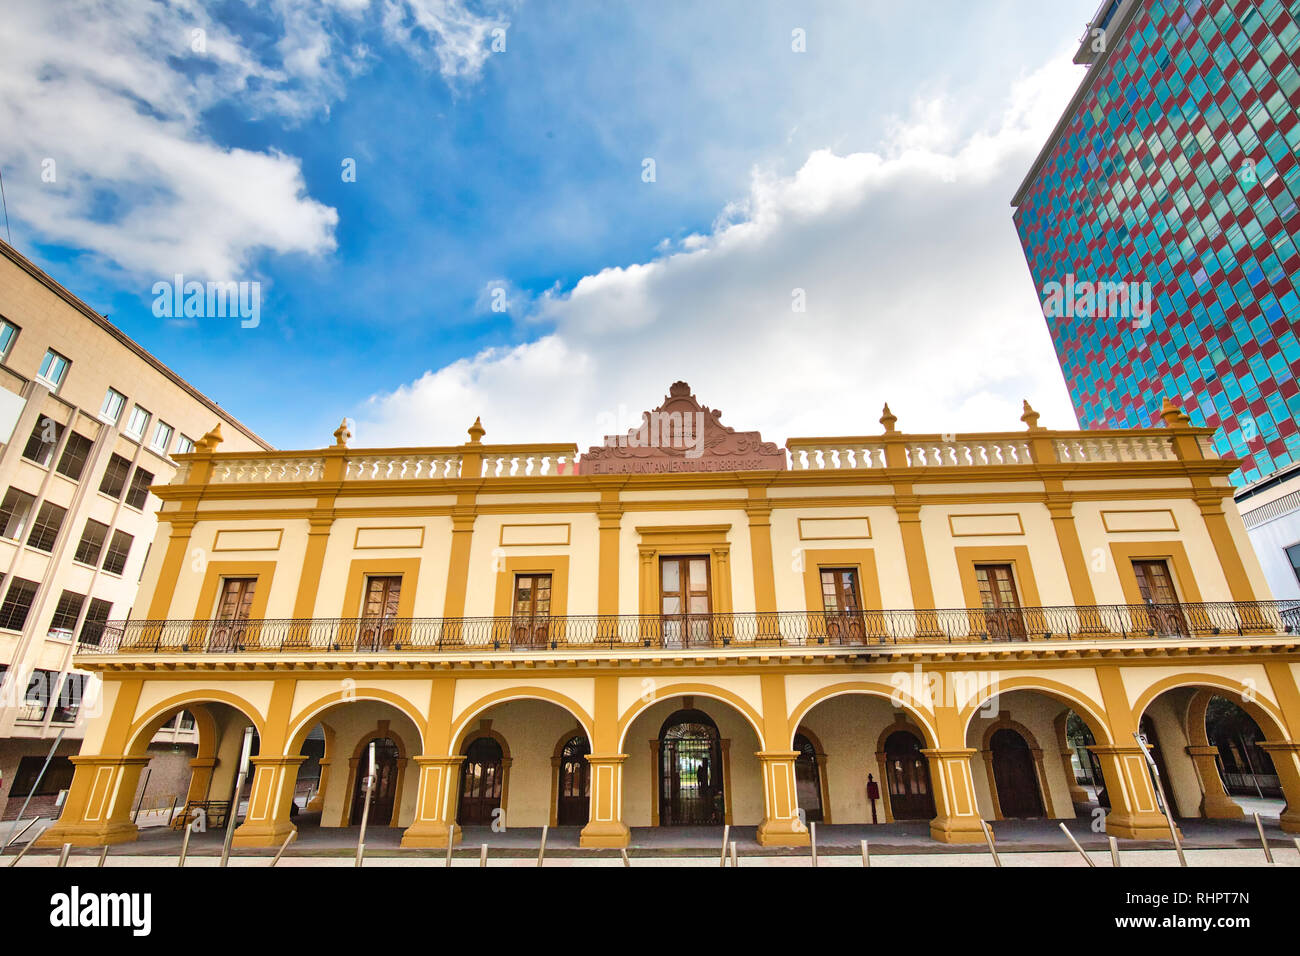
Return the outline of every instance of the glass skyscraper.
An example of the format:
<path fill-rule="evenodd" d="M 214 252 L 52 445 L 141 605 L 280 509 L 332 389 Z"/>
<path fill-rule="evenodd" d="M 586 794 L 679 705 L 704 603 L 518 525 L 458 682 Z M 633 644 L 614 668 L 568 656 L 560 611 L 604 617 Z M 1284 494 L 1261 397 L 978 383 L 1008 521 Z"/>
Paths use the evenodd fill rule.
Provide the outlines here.
<path fill-rule="evenodd" d="M 1248 484 L 1300 459 L 1300 256 L 1296 245 L 1300 224 L 1300 166 L 1296 156 L 1300 133 L 1300 0 L 1106 0 L 1084 35 L 1076 62 L 1089 63 L 1087 75 L 1013 200 L 1014 219 L 1078 417 L 1085 428 L 1149 426 L 1156 422 L 1163 397 L 1174 399 L 1198 424 L 1216 427 L 1214 441 L 1219 454 L 1243 459 L 1233 481 Z"/>

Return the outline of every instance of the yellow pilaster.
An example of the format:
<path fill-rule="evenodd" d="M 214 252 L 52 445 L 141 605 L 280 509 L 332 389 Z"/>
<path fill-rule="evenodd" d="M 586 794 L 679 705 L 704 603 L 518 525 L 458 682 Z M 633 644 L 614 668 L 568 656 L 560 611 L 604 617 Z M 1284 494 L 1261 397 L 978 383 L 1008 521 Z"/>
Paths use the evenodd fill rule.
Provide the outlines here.
<path fill-rule="evenodd" d="M 1260 742 L 1259 747 L 1268 753 L 1275 767 L 1286 805 L 1280 817 L 1280 828 L 1289 833 L 1300 833 L 1300 744 L 1292 742 Z"/>
<path fill-rule="evenodd" d="M 597 510 L 598 532 L 598 568 L 597 605 L 598 615 L 613 616 L 619 614 L 618 597 L 619 569 L 619 542 L 622 514 L 618 489 L 607 489 L 601 491 L 601 499 Z M 611 637 L 617 625 L 611 622 L 610 631 Z"/>
<path fill-rule="evenodd" d="M 931 779 L 937 815 L 930 823 L 930 833 L 932 838 L 941 842 L 953 844 L 979 843 L 984 841 L 980 814 L 973 783 L 972 758 L 978 752 L 973 748 L 962 747 L 947 749 L 925 749 L 920 752 L 930 761 Z"/>
<path fill-rule="evenodd" d="M 1096 668 L 1096 673 L 1113 745 L 1095 744 L 1087 748 L 1098 756 L 1111 806 L 1105 820 L 1107 835 L 1130 839 L 1168 839 L 1167 819 L 1160 811 L 1155 789 L 1145 757 L 1133 735 L 1138 729 L 1138 722 L 1128 701 L 1119 668 L 1110 665 Z"/>
<path fill-rule="evenodd" d="M 280 755 L 262 756 L 250 757 L 252 784 L 245 820 L 235 829 L 232 844 L 237 847 L 279 847 L 296 828 L 290 818 L 290 808 L 295 788 L 298 768 L 305 758 L 300 755 Z"/>
<path fill-rule="evenodd" d="M 619 752 L 618 677 L 602 675 L 594 679 L 594 697 L 592 753 L 586 758 L 590 767 L 590 806 L 589 821 L 580 833 L 580 846 L 625 848 L 630 843 L 630 831 L 622 818 L 623 767 L 628 755 Z"/>
<path fill-rule="evenodd" d="M 934 608 L 933 591 L 919 515 L 921 505 L 918 499 L 910 497 L 911 485 L 898 486 L 899 496 L 895 509 L 898 519 L 903 543 L 905 560 L 914 607 L 919 610 L 929 610 Z"/>
<path fill-rule="evenodd" d="M 760 845 L 809 845 L 811 836 L 799 815 L 794 763 L 799 753 L 789 749 L 793 734 L 789 721 L 785 677 L 780 674 L 763 674 L 760 679 L 763 727 L 761 745 L 765 748 L 757 753 L 761 766 L 764 801 L 764 816 L 759 826 L 757 837 Z"/>
<path fill-rule="evenodd" d="M 774 568 L 770 526 L 771 504 L 765 496 L 765 489 L 749 488 L 750 498 L 746 505 L 748 520 L 756 609 L 761 615 L 777 612 L 774 577 Z"/>
<path fill-rule="evenodd" d="M 76 846 L 97 846 L 134 841 L 139 831 L 130 818 L 132 804 L 139 782 L 141 771 L 149 762 L 149 756 L 97 755 L 70 757 L 75 769 L 72 783 L 59 821 L 44 832 L 36 841 L 35 846 L 60 846 L 66 843 Z"/>
<path fill-rule="evenodd" d="M 1233 600 L 1240 602 L 1249 602 L 1257 599 L 1226 520 L 1223 508 L 1223 489 L 1198 489 L 1196 496 L 1197 503 Z"/>
<path fill-rule="evenodd" d="M 415 819 L 403 834 L 401 844 L 403 848 L 446 848 L 455 814 L 461 764 L 465 759 L 463 755 L 440 756 L 418 756 L 413 759 L 419 770 L 419 779 Z M 461 831 L 457 827 L 452 838 L 453 844 L 461 842 Z"/>

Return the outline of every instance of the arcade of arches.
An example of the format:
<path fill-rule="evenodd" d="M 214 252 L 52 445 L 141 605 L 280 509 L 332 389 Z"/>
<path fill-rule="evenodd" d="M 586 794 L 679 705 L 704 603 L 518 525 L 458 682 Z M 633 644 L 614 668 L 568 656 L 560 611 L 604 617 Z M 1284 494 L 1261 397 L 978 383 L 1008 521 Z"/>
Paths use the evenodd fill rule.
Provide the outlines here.
<path fill-rule="evenodd" d="M 359 817 L 370 744 L 377 756 L 377 783 L 369 825 L 401 827 L 406 847 L 439 847 L 464 826 L 579 826 L 584 846 L 627 846 L 631 827 L 757 825 L 761 844 L 801 845 L 808 841 L 807 823 L 928 822 L 931 837 L 944 842 L 982 841 L 980 820 L 1072 817 L 1102 806 L 1110 835 L 1159 839 L 1168 831 L 1134 734 L 1141 727 L 1152 743 L 1177 816 L 1224 818 L 1242 815 L 1228 791 L 1239 755 L 1225 755 L 1207 733 L 1206 714 L 1224 697 L 1241 706 L 1249 753 L 1268 755 L 1270 778 L 1287 801 L 1281 827 L 1300 833 L 1300 665 L 1284 656 L 1218 654 L 1215 660 L 1059 655 L 1048 668 L 1010 653 L 986 653 L 973 672 L 960 656 L 922 659 L 926 680 L 909 664 L 857 663 L 775 652 L 766 660 L 659 662 L 559 663 L 524 671 L 464 663 L 438 670 L 420 665 L 308 672 L 271 661 L 239 671 L 104 671 L 105 715 L 83 746 L 62 816 L 41 843 L 95 845 L 135 839 L 130 809 L 154 730 L 183 709 L 194 715 L 200 738 L 187 799 L 229 799 L 244 726 L 258 734 L 237 846 L 278 846 L 295 826 L 295 797 L 327 827 L 353 826 Z"/>

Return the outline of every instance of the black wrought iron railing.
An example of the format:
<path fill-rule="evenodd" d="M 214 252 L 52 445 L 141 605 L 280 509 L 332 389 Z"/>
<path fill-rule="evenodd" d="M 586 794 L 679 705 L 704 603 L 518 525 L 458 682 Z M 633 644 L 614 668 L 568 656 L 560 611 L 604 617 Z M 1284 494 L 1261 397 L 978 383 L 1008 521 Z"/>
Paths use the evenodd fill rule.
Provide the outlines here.
<path fill-rule="evenodd" d="M 1005 609 L 871 610 L 845 613 L 791 612 L 682 615 L 574 615 L 523 619 L 506 617 L 383 619 L 139 620 L 107 622 L 97 642 L 81 642 L 80 654 L 381 653 L 462 651 L 485 652 L 648 648 L 670 650 L 759 646 L 824 647 L 914 644 L 1127 639 L 1289 634 L 1300 633 L 1300 600 L 1156 605 L 1097 605 Z"/>

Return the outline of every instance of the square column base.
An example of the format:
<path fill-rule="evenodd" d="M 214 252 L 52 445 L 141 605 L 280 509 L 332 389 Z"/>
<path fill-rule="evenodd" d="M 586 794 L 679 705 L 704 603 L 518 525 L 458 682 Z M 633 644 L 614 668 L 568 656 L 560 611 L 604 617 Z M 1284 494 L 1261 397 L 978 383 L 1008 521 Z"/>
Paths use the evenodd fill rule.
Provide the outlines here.
<path fill-rule="evenodd" d="M 589 823 L 583 828 L 580 834 L 580 846 L 592 848 L 627 848 L 630 843 L 630 829 L 620 821 L 609 822 Z"/>
<path fill-rule="evenodd" d="M 274 847 L 278 849 L 292 833 L 297 831 L 296 826 L 288 821 L 266 824 L 260 823 L 251 825 L 246 822 L 235 829 L 232 838 L 232 847 L 247 848 L 261 848 Z"/>
<path fill-rule="evenodd" d="M 966 821 L 945 820 L 938 818 L 931 821 L 929 826 L 931 838 L 939 842 L 947 844 L 982 844 L 986 842 L 984 834 L 976 820 L 973 830 Z"/>
<path fill-rule="evenodd" d="M 760 846 L 809 846 L 811 842 L 811 836 L 809 830 L 796 819 L 786 820 L 764 820 L 757 829 L 757 841 Z"/>
<path fill-rule="evenodd" d="M 44 831 L 32 844 L 37 847 L 61 847 L 64 843 L 79 847 L 94 847 L 131 842 L 138 840 L 138 827 L 130 821 L 118 823 L 76 825 L 56 823 Z"/>
<path fill-rule="evenodd" d="M 1167 821 L 1161 814 L 1143 813 L 1122 816 L 1112 812 L 1105 817 L 1105 834 L 1122 839 L 1169 842 L 1170 838 L 1170 829 Z M 1180 840 L 1184 834 L 1176 827 Z"/>
<path fill-rule="evenodd" d="M 404 831 L 400 846 L 404 849 L 447 849 L 450 832 L 452 846 L 460 844 L 462 839 L 462 831 L 460 827 L 456 827 L 453 832 L 448 824 L 430 821 L 424 821 L 412 825 Z"/>

